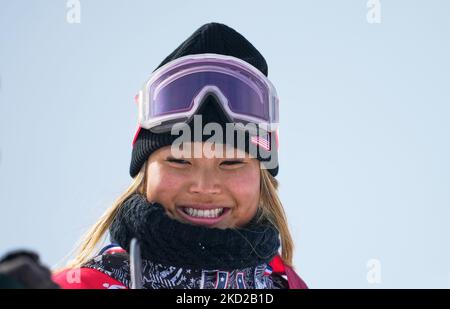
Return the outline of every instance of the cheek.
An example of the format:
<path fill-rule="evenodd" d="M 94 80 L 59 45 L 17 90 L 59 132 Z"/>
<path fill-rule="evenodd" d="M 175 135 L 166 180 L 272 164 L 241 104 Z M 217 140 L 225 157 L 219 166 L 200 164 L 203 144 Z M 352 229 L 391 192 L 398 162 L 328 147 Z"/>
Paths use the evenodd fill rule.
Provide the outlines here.
<path fill-rule="evenodd" d="M 249 198 L 255 198 L 255 196 L 259 196 L 259 181 L 254 179 L 254 178 L 247 177 L 243 176 L 245 177 L 240 177 L 231 182 L 229 186 L 231 191 L 232 191 L 237 199 L 241 200 L 245 200 Z"/>
<path fill-rule="evenodd" d="M 230 191 L 237 202 L 237 206 L 234 212 L 233 217 L 237 226 L 242 225 L 251 220 L 256 213 L 258 207 L 260 195 L 260 186 L 259 173 L 249 173 L 235 179 L 229 183 L 229 187 Z"/>
<path fill-rule="evenodd" d="M 147 199 L 152 202 L 157 202 L 163 205 L 167 209 L 171 210 L 175 208 L 174 206 L 174 202 L 177 192 L 182 192 L 181 187 L 182 189 L 183 180 L 178 176 L 167 172 L 162 169 L 153 169 L 149 168 L 147 179 Z"/>

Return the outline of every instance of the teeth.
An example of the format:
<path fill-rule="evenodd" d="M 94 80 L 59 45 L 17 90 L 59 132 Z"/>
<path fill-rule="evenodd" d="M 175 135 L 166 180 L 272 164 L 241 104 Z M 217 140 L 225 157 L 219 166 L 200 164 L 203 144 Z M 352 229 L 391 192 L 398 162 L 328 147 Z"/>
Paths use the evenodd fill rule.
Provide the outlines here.
<path fill-rule="evenodd" d="M 189 215 L 195 217 L 211 218 L 215 218 L 219 216 L 223 213 L 223 208 L 220 208 L 208 210 L 200 210 L 192 208 L 184 208 L 184 211 Z"/>

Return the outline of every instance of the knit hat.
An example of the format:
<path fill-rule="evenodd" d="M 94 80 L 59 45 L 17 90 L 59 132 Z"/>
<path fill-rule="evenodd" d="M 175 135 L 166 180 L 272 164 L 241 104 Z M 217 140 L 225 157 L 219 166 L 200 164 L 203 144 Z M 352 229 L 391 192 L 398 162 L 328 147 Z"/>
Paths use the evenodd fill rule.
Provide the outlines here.
<path fill-rule="evenodd" d="M 154 71 L 169 62 L 176 59 L 187 55 L 209 53 L 221 54 L 235 57 L 245 61 L 252 65 L 260 71 L 266 76 L 268 75 L 268 69 L 267 64 L 264 58 L 254 46 L 244 37 L 233 29 L 223 24 L 213 22 L 204 25 L 199 28 L 169 55 L 164 59 Z M 164 133 L 154 133 L 149 130 L 139 127 L 134 137 L 132 155 L 130 167 L 130 173 L 131 177 L 135 177 L 139 172 L 141 168 L 151 154 L 159 148 L 170 145 L 180 135 L 174 135 L 170 132 Z M 257 153 L 256 158 L 264 164 L 271 162 L 267 168 L 272 176 L 278 175 L 278 160 L 277 145 L 278 141 L 274 138 L 276 143 L 272 143 L 272 147 L 268 150 L 260 146 L 250 134 L 246 131 L 245 136 L 245 148 L 237 144 L 237 138 L 234 138 L 233 147 L 240 148 L 249 153 L 249 146 L 250 140 L 257 145 Z M 205 102 L 196 114 L 202 115 L 202 129 L 207 123 L 214 122 L 220 124 L 225 131 L 225 122 L 229 122 L 220 107 L 214 96 L 210 95 L 205 98 Z M 211 136 L 204 133 L 201 137 L 201 141 L 206 141 Z M 272 133 L 268 133 L 266 141 L 272 141 Z M 223 143 L 231 144 L 224 136 Z M 188 125 L 193 129 L 193 119 Z"/>

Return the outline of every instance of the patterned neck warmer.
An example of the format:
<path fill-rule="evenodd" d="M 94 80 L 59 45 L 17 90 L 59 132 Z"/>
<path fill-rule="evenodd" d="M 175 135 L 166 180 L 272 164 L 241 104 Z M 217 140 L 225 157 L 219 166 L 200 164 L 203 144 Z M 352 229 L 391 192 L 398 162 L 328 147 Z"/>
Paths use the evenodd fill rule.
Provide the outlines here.
<path fill-rule="evenodd" d="M 229 270 L 215 269 L 194 269 L 182 267 L 169 266 L 144 259 L 142 266 L 142 281 L 144 289 L 287 289 L 288 285 L 285 279 L 280 276 L 271 276 L 267 264 L 261 264 L 254 267 L 248 267 L 240 269 Z M 123 286 L 115 285 L 107 288 L 115 289 L 123 288 L 131 286 L 129 257 L 127 251 L 115 253 L 104 253 L 97 256 L 82 266 L 85 267 L 95 269 L 121 282 Z"/>
<path fill-rule="evenodd" d="M 136 237 L 140 242 L 143 259 L 159 264 L 196 269 L 214 269 L 231 270 L 257 266 L 269 262 L 277 253 L 280 246 L 279 235 L 276 229 L 268 222 L 257 223 L 256 216 L 244 227 L 235 229 L 221 229 L 183 223 L 168 217 L 163 206 L 157 203 L 149 203 L 145 196 L 136 193 L 125 201 L 112 224 L 110 230 L 111 239 L 127 251 L 132 238 Z"/>

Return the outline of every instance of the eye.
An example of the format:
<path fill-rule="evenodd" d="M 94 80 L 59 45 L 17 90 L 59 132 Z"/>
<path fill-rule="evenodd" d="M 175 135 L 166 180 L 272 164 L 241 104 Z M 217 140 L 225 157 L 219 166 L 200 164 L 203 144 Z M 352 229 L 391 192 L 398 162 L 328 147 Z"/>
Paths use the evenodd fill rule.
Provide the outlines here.
<path fill-rule="evenodd" d="M 182 159 L 168 158 L 167 157 L 166 161 L 179 164 L 189 164 L 191 163 L 187 161 Z"/>
<path fill-rule="evenodd" d="M 230 161 L 225 161 L 220 164 L 222 164 L 228 166 L 236 166 L 240 164 L 244 164 L 246 162 L 239 160 L 228 160 Z"/>

